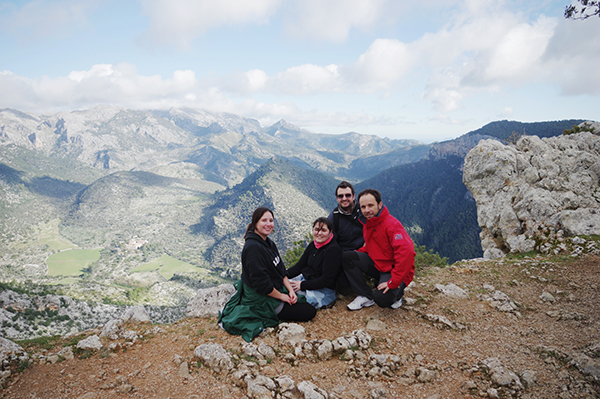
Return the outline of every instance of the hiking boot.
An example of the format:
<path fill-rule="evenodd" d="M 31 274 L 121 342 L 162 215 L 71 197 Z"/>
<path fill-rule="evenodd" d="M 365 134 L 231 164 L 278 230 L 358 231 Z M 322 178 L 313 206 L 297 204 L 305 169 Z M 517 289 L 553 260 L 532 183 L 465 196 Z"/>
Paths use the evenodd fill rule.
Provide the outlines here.
<path fill-rule="evenodd" d="M 364 307 L 369 307 L 374 305 L 375 301 L 364 296 L 357 296 L 351 303 L 347 305 L 348 310 L 354 311 L 355 310 L 359 310 Z"/>

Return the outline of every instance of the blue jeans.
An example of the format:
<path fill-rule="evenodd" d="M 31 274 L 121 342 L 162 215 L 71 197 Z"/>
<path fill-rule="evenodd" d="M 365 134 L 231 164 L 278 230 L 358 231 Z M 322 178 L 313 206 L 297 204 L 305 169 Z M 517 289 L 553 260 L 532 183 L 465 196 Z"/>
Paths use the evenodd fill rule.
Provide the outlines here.
<path fill-rule="evenodd" d="M 337 297 L 336 291 L 334 289 L 326 288 L 323 288 L 315 290 L 298 291 L 297 294 L 304 295 L 306 298 L 307 302 L 317 309 L 323 307 L 331 305 L 335 301 Z M 301 274 L 291 279 L 293 281 L 306 281 L 303 275 Z"/>

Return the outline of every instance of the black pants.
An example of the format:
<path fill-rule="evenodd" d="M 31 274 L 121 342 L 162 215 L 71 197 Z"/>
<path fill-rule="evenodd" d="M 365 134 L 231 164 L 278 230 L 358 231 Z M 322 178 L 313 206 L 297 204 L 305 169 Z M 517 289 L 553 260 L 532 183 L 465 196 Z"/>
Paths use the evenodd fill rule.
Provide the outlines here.
<path fill-rule="evenodd" d="M 404 296 L 405 283 L 401 283 L 400 288 L 389 290 L 384 295 L 383 290 L 372 290 L 368 285 L 364 273 L 376 279 L 377 285 L 383 282 L 388 282 L 391 278 L 391 272 L 381 272 L 375 268 L 374 262 L 367 254 L 356 251 L 348 251 L 343 253 L 342 262 L 344 272 L 352 288 L 356 295 L 364 296 L 370 299 L 374 299 L 378 306 L 383 307 L 388 307 Z"/>
<path fill-rule="evenodd" d="M 313 306 L 308 303 L 296 303 L 293 305 L 289 305 L 288 303 L 284 303 L 284 305 L 280 312 L 276 315 L 280 320 L 287 321 L 292 321 L 303 322 L 311 320 L 316 314 L 316 310 Z"/>

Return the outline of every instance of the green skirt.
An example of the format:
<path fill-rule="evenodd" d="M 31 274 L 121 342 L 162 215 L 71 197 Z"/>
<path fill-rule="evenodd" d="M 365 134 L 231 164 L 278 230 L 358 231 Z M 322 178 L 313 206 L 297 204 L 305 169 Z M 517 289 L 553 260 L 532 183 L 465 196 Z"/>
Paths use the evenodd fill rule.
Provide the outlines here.
<path fill-rule="evenodd" d="M 280 305 L 281 301 L 277 299 L 264 295 L 259 294 L 240 279 L 233 284 L 237 292 L 233 295 L 219 314 L 219 322 L 224 329 L 231 334 L 236 335 L 241 335 L 244 340 L 249 342 L 266 328 L 277 326 L 280 322 L 274 310 Z M 298 303 L 306 302 L 305 296 L 298 296 Z M 288 291 L 284 286 L 281 291 L 287 295 Z"/>

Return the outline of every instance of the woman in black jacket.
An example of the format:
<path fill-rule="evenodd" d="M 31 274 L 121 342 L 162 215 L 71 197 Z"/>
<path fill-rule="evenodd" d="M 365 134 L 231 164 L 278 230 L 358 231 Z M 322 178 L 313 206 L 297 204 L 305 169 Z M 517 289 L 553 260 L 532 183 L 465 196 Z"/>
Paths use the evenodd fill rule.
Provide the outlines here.
<path fill-rule="evenodd" d="M 335 285 L 341 269 L 342 250 L 337 241 L 333 239 L 333 224 L 328 218 L 320 217 L 314 221 L 312 231 L 314 239 L 308 246 L 300 259 L 294 266 L 287 270 L 287 275 L 290 279 L 291 286 L 297 294 L 305 294 L 307 302 L 317 308 L 332 306 L 336 299 Z"/>
<path fill-rule="evenodd" d="M 221 313 L 220 318 L 223 328 L 232 334 L 240 334 L 248 342 L 265 328 L 276 326 L 280 320 L 289 321 L 307 321 L 315 317 L 316 311 L 303 297 L 297 296 L 288 279 L 283 261 L 274 242 L 268 236 L 273 231 L 274 225 L 273 212 L 264 206 L 254 210 L 251 223 L 248 225 L 245 236 L 245 243 L 242 253 L 242 270 L 241 279 L 234 284 L 237 290 L 236 294 L 230 299 Z"/>

